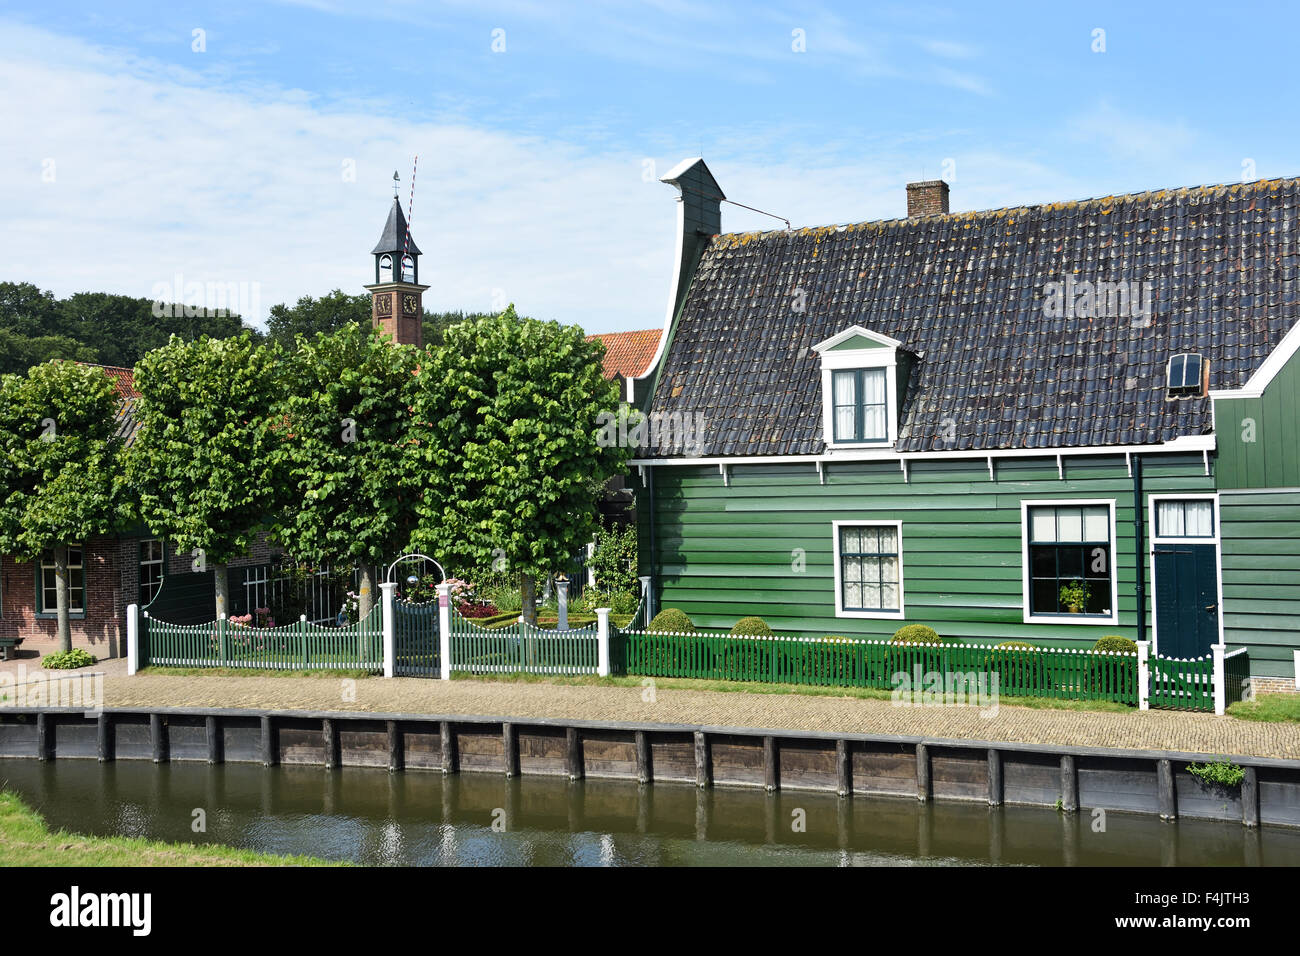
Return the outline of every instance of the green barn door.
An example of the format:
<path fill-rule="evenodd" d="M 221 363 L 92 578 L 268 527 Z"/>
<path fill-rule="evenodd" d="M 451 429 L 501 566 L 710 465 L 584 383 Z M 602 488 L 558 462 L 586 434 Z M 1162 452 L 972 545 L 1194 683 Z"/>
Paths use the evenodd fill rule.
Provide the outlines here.
<path fill-rule="evenodd" d="M 1155 562 L 1156 648 L 1161 657 L 1198 658 L 1209 654 L 1211 646 L 1218 643 L 1218 624 L 1216 548 L 1213 544 L 1157 544 L 1154 549 Z"/>

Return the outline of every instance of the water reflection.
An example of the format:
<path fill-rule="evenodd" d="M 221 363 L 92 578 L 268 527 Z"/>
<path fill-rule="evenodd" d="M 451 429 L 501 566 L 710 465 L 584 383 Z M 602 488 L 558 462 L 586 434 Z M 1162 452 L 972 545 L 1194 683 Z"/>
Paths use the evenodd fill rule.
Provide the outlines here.
<path fill-rule="evenodd" d="M 510 779 L 492 774 L 388 773 L 382 770 L 281 767 L 128 761 L 108 763 L 65 761 L 0 760 L 0 779 L 41 810 L 53 826 L 89 833 L 143 836 L 180 842 L 213 842 L 277 853 L 306 854 L 378 865 L 635 866 L 710 865 L 1300 865 L 1300 831 L 1276 827 L 1252 831 L 1235 824 L 1185 820 L 1170 825 L 1150 816 L 1109 812 L 1104 833 L 1094 831 L 1092 814 L 1017 807 L 990 808 L 980 803 L 921 804 L 909 798 L 859 797 L 847 801 L 828 794 L 750 790 L 701 790 L 689 785 L 642 787 L 630 782 L 531 777 Z M 191 831 L 195 808 L 206 812 L 207 833 Z"/>

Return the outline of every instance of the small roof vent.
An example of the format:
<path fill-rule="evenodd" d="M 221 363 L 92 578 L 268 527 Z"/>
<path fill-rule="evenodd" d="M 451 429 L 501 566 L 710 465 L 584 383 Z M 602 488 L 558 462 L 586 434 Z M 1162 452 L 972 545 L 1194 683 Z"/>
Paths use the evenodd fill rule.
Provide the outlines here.
<path fill-rule="evenodd" d="M 1167 377 L 1167 389 L 1169 398 L 1200 397 L 1204 395 L 1204 375 L 1206 364 L 1200 354 L 1186 353 L 1173 356 L 1168 360 Z"/>

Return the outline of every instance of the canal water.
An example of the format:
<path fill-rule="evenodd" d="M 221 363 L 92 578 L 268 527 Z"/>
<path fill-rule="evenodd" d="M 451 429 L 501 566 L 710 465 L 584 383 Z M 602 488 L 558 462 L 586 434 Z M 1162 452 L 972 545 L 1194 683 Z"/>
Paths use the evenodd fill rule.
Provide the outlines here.
<path fill-rule="evenodd" d="M 1050 809 L 956 803 L 921 804 L 912 798 L 862 797 L 845 800 L 827 794 L 727 789 L 700 790 L 683 784 L 642 787 L 627 782 L 533 777 L 509 779 L 493 774 L 390 773 L 378 770 L 229 764 L 18 760 L 0 760 L 0 782 L 42 813 L 50 826 L 87 834 L 145 837 L 177 842 L 216 843 L 279 854 L 299 854 L 378 865 L 638 866 L 653 865 L 918 865 L 1300 865 L 1300 830 L 1189 820 L 1167 824 L 1152 816 L 1110 812 L 1101 820 L 1088 811 L 1066 815 Z M 207 829 L 195 833 L 194 820 L 203 818 Z"/>

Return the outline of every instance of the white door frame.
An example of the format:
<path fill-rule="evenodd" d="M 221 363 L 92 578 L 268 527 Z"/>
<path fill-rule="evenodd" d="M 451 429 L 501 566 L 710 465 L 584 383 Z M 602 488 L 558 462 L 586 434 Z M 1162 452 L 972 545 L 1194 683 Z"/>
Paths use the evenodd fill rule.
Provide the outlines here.
<path fill-rule="evenodd" d="M 1149 595 L 1151 614 L 1151 654 L 1158 653 L 1156 568 L 1154 559 L 1157 542 L 1161 544 L 1185 544 L 1214 545 L 1215 557 L 1218 621 L 1218 647 L 1224 647 L 1224 618 L 1221 525 L 1219 511 L 1219 494 L 1213 493 L 1148 493 L 1148 524 L 1147 547 L 1151 584 Z M 1157 536 L 1156 502 L 1169 500 L 1210 500 L 1213 504 L 1214 535 L 1210 537 L 1179 537 Z"/>

